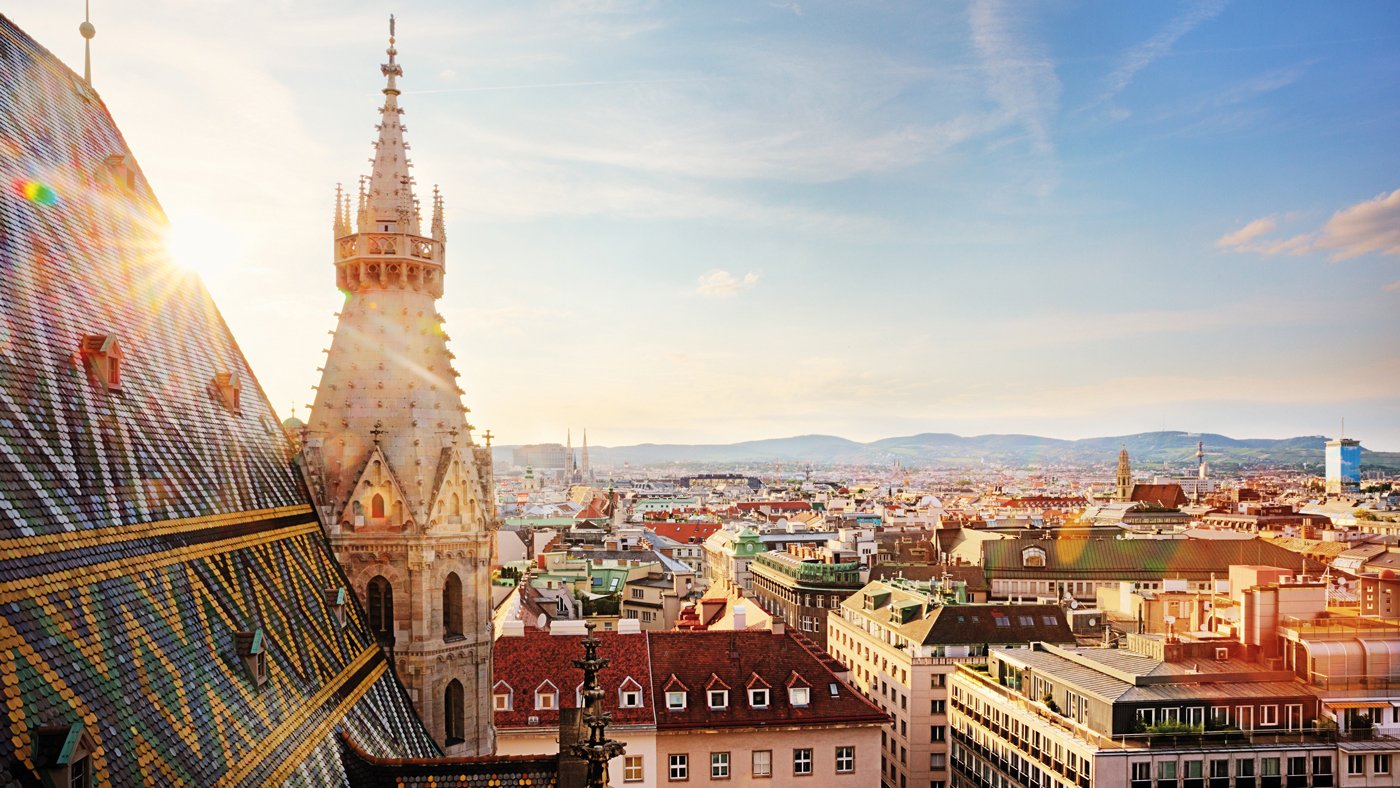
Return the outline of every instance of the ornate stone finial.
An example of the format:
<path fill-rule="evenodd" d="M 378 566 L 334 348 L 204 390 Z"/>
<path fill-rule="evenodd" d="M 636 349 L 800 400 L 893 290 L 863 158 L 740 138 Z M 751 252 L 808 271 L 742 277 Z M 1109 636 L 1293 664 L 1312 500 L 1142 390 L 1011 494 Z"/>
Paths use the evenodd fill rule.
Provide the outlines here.
<path fill-rule="evenodd" d="M 597 649 L 600 643 L 594 634 L 596 623 L 589 621 L 584 624 L 587 634 L 581 642 L 585 651 L 585 658 L 573 661 L 573 665 L 585 671 L 582 695 L 586 702 L 585 721 L 590 730 L 588 741 L 570 745 L 570 753 L 588 762 L 586 785 L 590 788 L 607 788 L 607 766 L 609 761 L 625 752 L 625 746 L 622 742 L 606 738 L 606 729 L 611 720 L 610 713 L 603 711 L 601 703 L 605 695 L 598 681 L 598 672 L 609 665 L 609 659 L 597 657 Z"/>
<path fill-rule="evenodd" d="M 95 27 L 90 21 L 90 4 L 89 0 L 85 0 L 85 19 L 80 25 L 79 29 L 81 36 L 85 39 L 84 80 L 90 86 L 92 81 L 91 76 L 91 52 L 90 47 L 91 41 L 95 36 Z"/>
<path fill-rule="evenodd" d="M 335 204 L 333 226 L 333 232 L 336 239 L 349 234 L 349 230 L 344 220 L 345 213 L 343 205 L 344 201 L 344 197 L 342 184 L 336 183 Z"/>
<path fill-rule="evenodd" d="M 431 233 L 433 238 L 441 243 L 446 241 L 443 211 L 443 202 L 440 190 L 436 184 L 433 190 L 433 198 L 431 224 Z"/>
<path fill-rule="evenodd" d="M 357 232 L 365 232 L 368 228 L 369 223 L 368 214 L 368 207 L 366 187 L 366 176 L 359 177 L 359 184 L 357 214 Z"/>

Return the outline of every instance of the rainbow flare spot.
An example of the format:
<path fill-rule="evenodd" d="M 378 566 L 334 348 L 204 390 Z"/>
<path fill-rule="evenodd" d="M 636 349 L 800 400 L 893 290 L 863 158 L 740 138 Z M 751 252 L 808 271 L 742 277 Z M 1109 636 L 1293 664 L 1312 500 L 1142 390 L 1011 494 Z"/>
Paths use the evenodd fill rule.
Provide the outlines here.
<path fill-rule="evenodd" d="M 57 192 L 47 184 L 32 180 L 16 182 L 16 190 L 21 197 L 37 205 L 48 206 L 54 205 L 58 200 Z"/>

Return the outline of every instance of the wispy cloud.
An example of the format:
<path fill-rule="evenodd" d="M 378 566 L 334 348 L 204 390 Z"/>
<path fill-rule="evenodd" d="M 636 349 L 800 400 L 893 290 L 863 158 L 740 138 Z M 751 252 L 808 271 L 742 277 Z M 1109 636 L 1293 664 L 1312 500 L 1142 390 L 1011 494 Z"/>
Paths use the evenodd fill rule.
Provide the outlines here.
<path fill-rule="evenodd" d="M 702 296 L 711 297 L 732 297 L 744 290 L 750 289 L 758 283 L 759 275 L 753 272 L 747 272 L 741 277 L 737 277 L 728 271 L 721 269 L 713 269 L 697 278 L 696 293 Z"/>
<path fill-rule="evenodd" d="M 1345 260 L 1368 254 L 1400 256 L 1400 189 L 1358 203 L 1338 211 L 1318 230 L 1277 239 L 1266 237 L 1278 228 L 1275 217 L 1266 217 L 1252 221 L 1235 231 L 1227 234 L 1216 241 L 1216 248 L 1267 255 L 1301 255 L 1313 252 L 1327 252 L 1331 261 Z"/>
<path fill-rule="evenodd" d="M 1109 102 L 1125 90 L 1139 72 L 1168 53 L 1177 41 L 1196 27 L 1218 15 L 1226 5 L 1226 0 L 1204 0 L 1194 4 L 1189 11 L 1174 19 L 1164 28 L 1151 38 L 1126 52 L 1115 68 L 1106 78 L 1103 90 L 1091 106 L 1101 105 Z M 1120 118 L 1125 116 L 1121 111 L 1114 116 Z"/>
<path fill-rule="evenodd" d="M 1272 217 L 1264 217 L 1250 222 L 1239 229 L 1225 235 L 1218 239 L 1215 244 L 1217 248 L 1226 249 L 1237 249 L 1246 246 L 1261 236 L 1271 233 L 1277 228 L 1277 220 Z"/>
<path fill-rule="evenodd" d="M 1061 85 L 1055 71 L 1055 63 L 1041 45 L 1023 34 L 1008 0 L 976 0 L 970 8 L 969 17 L 973 43 L 988 81 L 987 88 L 992 98 L 996 100 L 1009 121 L 1020 125 L 1027 134 L 1035 152 L 1051 155 L 1055 148 L 1050 130 L 1051 120 L 1058 107 Z"/>

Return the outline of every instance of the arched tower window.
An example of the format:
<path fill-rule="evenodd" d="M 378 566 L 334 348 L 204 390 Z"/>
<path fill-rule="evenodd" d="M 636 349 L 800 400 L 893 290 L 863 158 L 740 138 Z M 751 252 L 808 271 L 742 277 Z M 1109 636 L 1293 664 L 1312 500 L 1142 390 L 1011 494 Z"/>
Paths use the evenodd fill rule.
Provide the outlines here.
<path fill-rule="evenodd" d="M 443 615 L 444 637 L 449 639 L 463 637 L 462 583 L 456 573 L 450 573 L 445 580 L 443 588 Z"/>
<path fill-rule="evenodd" d="M 385 517 L 385 500 L 381 494 L 375 494 L 371 502 L 371 517 L 377 519 L 381 519 Z"/>
<path fill-rule="evenodd" d="M 465 739 L 465 720 L 464 687 L 458 680 L 454 679 L 448 683 L 445 691 L 444 704 L 445 742 L 448 746 L 463 743 Z"/>
<path fill-rule="evenodd" d="M 367 589 L 367 604 L 370 628 L 380 643 L 393 644 L 394 617 L 392 585 L 383 577 L 377 576 L 370 580 Z"/>
<path fill-rule="evenodd" d="M 450 508 L 449 515 L 457 516 L 461 514 L 460 505 L 460 500 L 457 494 L 454 492 L 450 499 Z"/>

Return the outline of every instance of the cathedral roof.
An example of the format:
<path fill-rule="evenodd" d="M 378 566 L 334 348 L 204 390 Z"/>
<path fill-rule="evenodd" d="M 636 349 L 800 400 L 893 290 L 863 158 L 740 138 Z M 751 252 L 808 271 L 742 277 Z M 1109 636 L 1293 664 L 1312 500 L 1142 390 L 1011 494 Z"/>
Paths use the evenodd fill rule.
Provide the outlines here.
<path fill-rule="evenodd" d="M 347 581 L 334 561 L 305 491 L 290 465 L 287 437 L 207 291 L 195 276 L 173 267 L 160 249 L 165 216 L 106 108 L 89 86 L 4 17 L 0 21 L 0 182 L 17 185 L 0 196 L 0 470 L 0 691 L 8 708 L 8 726 L 0 740 L 0 771 L 30 779 L 40 765 L 42 731 L 80 726 L 92 743 L 92 765 L 103 783 L 236 784 L 343 784 L 346 779 L 339 728 L 375 757 L 422 758 L 438 754 L 352 598 L 339 607 Z"/>

